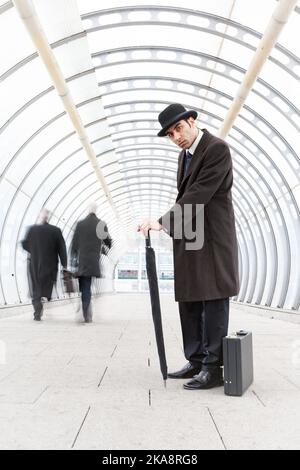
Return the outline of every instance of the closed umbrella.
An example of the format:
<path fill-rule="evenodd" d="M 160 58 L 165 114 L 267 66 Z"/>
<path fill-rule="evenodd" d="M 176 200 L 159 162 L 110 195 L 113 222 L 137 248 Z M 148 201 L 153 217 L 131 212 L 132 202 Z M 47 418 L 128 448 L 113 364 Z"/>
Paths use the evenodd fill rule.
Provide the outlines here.
<path fill-rule="evenodd" d="M 150 234 L 148 231 L 148 235 L 145 239 L 146 249 L 146 267 L 151 301 L 152 313 L 159 359 L 161 372 L 166 386 L 167 372 L 167 366 L 163 334 L 159 293 L 157 275 L 156 268 L 155 253 L 151 245 Z"/>

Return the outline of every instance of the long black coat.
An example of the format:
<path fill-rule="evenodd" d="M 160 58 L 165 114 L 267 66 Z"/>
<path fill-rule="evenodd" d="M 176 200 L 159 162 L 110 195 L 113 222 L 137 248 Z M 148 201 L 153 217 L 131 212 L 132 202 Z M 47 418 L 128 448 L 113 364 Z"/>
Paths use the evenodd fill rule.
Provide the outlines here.
<path fill-rule="evenodd" d="M 109 249 L 111 246 L 111 239 L 108 233 L 107 227 L 104 221 L 98 219 L 94 213 L 91 213 L 84 219 L 77 224 L 74 234 L 71 246 L 71 261 L 76 270 L 77 276 L 100 277 L 101 275 L 99 262 L 101 249 L 103 242 Z"/>
<path fill-rule="evenodd" d="M 186 175 L 184 175 L 185 151 L 181 152 L 179 156 L 177 178 L 178 194 L 176 202 L 182 209 L 184 204 L 197 205 L 204 204 L 204 243 L 202 248 L 197 250 L 186 250 L 186 238 L 174 239 L 174 218 L 172 209 L 159 220 L 164 226 L 164 221 L 171 220 L 169 231 L 173 239 L 175 294 L 175 301 L 198 301 L 225 298 L 236 295 L 239 289 L 238 264 L 238 254 L 234 213 L 232 203 L 231 189 L 233 181 L 232 162 L 229 147 L 224 141 L 212 135 L 204 128 L 202 137 L 196 149 Z M 194 223 L 193 218 L 190 223 Z"/>
<path fill-rule="evenodd" d="M 29 228 L 25 237 L 22 243 L 23 248 L 29 253 L 29 283 L 32 297 L 47 297 L 50 301 L 53 286 L 57 279 L 58 263 L 58 256 L 63 267 L 67 267 L 67 258 L 65 242 L 63 238 L 61 230 L 57 227 L 47 223 L 39 225 L 34 225 Z"/>

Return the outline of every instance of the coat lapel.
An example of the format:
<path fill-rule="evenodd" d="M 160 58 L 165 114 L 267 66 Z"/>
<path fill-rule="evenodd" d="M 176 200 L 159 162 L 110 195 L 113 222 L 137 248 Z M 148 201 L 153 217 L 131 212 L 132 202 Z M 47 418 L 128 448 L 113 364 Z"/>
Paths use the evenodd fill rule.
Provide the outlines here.
<path fill-rule="evenodd" d="M 187 173 L 184 176 L 185 158 L 185 151 L 181 152 L 180 156 L 182 161 L 179 160 L 178 183 L 178 191 L 181 187 L 187 180 L 195 169 L 199 164 L 202 159 L 205 150 L 207 146 L 211 139 L 211 135 L 206 129 L 202 129 L 203 135 L 195 151 Z"/>
<path fill-rule="evenodd" d="M 184 172 L 185 152 L 183 149 L 179 155 L 178 162 L 177 181 L 177 189 L 179 190 L 180 185 L 182 180 L 184 176 Z"/>

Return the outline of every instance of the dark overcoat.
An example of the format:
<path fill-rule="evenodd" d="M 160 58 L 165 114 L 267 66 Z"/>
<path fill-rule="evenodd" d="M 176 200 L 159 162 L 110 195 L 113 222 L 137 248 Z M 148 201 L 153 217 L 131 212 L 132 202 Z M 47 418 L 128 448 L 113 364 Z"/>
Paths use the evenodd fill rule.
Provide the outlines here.
<path fill-rule="evenodd" d="M 185 159 L 186 157 L 184 149 L 179 155 L 177 179 L 178 195 L 175 203 L 183 210 L 184 205 L 191 205 L 195 209 L 196 205 L 203 205 L 204 241 L 202 249 L 186 249 L 188 240 L 184 236 L 180 239 L 176 238 L 174 211 L 175 206 L 159 220 L 164 226 L 166 221 L 170 220 L 169 232 L 173 239 L 175 294 L 175 301 L 199 301 L 226 298 L 236 295 L 239 290 L 238 261 L 238 252 L 235 225 L 235 221 L 231 191 L 233 181 L 232 162 L 230 151 L 226 142 L 214 136 L 204 129 L 202 137 L 195 151 L 188 170 L 184 176 Z M 195 211 L 191 221 L 195 230 Z M 184 235 L 184 224 L 181 220 Z"/>
<path fill-rule="evenodd" d="M 38 298 L 45 297 L 50 301 L 53 286 L 57 279 L 58 263 L 58 257 L 63 267 L 67 267 L 67 258 L 65 242 L 61 230 L 57 227 L 47 223 L 38 225 L 34 225 L 29 228 L 25 237 L 22 243 L 23 248 L 29 253 L 29 284 L 32 297 Z"/>
<path fill-rule="evenodd" d="M 111 244 L 111 239 L 109 235 L 107 227 L 104 221 L 98 219 L 94 213 L 91 213 L 84 219 L 77 223 L 71 245 L 71 262 L 74 268 L 78 277 L 80 276 L 95 277 L 99 278 L 101 275 L 99 262 L 101 249 L 103 243 L 110 248 Z"/>

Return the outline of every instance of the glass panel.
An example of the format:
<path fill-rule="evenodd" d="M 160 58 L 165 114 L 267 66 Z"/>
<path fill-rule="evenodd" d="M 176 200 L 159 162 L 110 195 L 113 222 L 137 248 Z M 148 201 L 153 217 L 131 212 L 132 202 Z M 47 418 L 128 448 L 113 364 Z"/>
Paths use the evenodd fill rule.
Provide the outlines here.
<path fill-rule="evenodd" d="M 0 48 L 0 76 L 21 61 L 24 57 L 28 57 L 35 52 L 34 46 L 17 13 L 15 8 L 11 8 L 0 15 L 0 44 L 6 46 Z"/>

